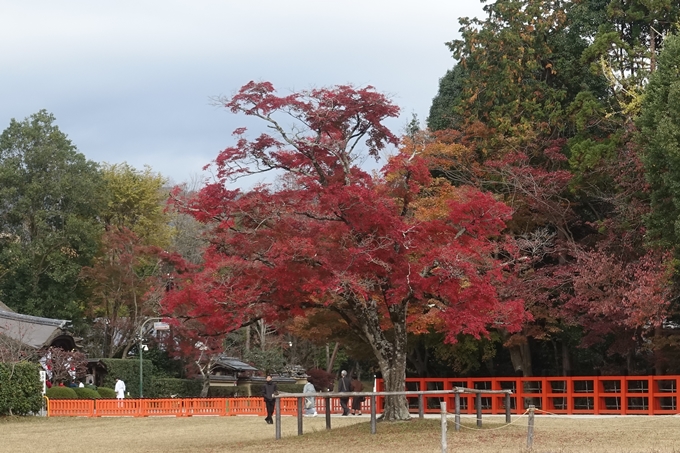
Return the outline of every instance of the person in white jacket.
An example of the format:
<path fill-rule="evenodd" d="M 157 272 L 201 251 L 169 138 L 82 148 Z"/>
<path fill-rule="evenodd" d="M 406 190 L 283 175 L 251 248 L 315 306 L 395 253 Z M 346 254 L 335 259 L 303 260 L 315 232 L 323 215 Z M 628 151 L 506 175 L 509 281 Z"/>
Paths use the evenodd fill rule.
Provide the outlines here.
<path fill-rule="evenodd" d="M 124 382 L 120 378 L 116 378 L 116 381 L 114 389 L 116 394 L 117 399 L 123 399 L 125 396 L 126 387 Z"/>
<path fill-rule="evenodd" d="M 315 396 L 309 396 L 305 398 L 305 415 L 315 417 L 317 414 L 315 402 Z M 308 376 L 308 381 L 305 385 L 303 389 L 303 393 L 310 394 L 315 394 L 316 390 L 314 386 L 311 382 Z"/>

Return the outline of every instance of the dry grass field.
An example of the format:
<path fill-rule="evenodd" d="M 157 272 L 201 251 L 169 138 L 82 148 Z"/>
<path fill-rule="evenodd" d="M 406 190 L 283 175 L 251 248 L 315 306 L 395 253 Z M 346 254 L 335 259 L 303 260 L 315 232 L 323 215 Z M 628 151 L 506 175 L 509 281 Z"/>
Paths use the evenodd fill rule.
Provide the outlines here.
<path fill-rule="evenodd" d="M 0 452 L 83 453 L 191 452 L 206 453 L 243 452 L 296 452 L 337 453 L 343 451 L 405 453 L 440 452 L 440 423 L 438 419 L 415 420 L 401 423 L 378 423 L 378 435 L 371 436 L 367 417 L 332 417 L 333 430 L 326 432 L 324 417 L 304 418 L 305 435 L 298 437 L 296 419 L 288 416 L 282 419 L 283 440 L 274 441 L 274 426 L 265 424 L 262 417 L 245 417 L 147 418 L 16 418 L 0 419 Z M 601 453 L 640 453 L 680 452 L 680 417 L 644 417 L 576 418 L 536 416 L 533 452 L 558 453 L 592 452 Z M 500 417 L 484 418 L 484 429 L 474 429 L 474 420 L 464 417 L 464 427 L 459 433 L 453 432 L 452 416 L 449 420 L 448 452 L 494 453 L 499 452 L 526 453 L 527 418 L 515 417 L 512 425 L 504 426 Z"/>

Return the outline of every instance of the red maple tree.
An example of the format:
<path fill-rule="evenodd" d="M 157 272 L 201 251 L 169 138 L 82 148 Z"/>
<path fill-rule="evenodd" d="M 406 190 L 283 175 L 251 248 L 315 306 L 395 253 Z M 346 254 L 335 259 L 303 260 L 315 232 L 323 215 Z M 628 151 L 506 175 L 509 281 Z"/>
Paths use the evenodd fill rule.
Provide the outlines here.
<path fill-rule="evenodd" d="M 381 121 L 397 115 L 398 108 L 371 87 L 338 86 L 278 96 L 270 83 L 250 83 L 223 104 L 232 111 L 262 119 L 272 132 L 248 141 L 243 128 L 236 131 L 237 143 L 221 152 L 214 162 L 216 180 L 190 199 L 176 201 L 196 218 L 212 225 L 202 268 L 176 277 L 176 289 L 167 293 L 163 303 L 169 315 L 200 324 L 204 334 L 217 334 L 235 329 L 257 317 L 273 322 L 304 314 L 308 309 L 328 309 L 338 314 L 371 349 L 380 367 L 387 391 L 403 391 L 406 367 L 406 341 L 409 324 L 423 316 L 443 321 L 436 324 L 452 342 L 461 333 L 484 335 L 490 325 L 516 331 L 525 317 L 521 300 L 500 300 L 496 287 L 504 281 L 501 264 L 494 258 L 499 247 L 497 239 L 511 210 L 488 194 L 466 186 L 432 192 L 430 171 L 418 154 L 402 152 L 392 158 L 379 175 L 370 175 L 356 164 L 364 155 L 376 157 L 381 150 L 399 140 Z M 239 176 L 275 171 L 278 181 L 245 191 L 227 188 Z M 387 397 L 384 415 L 385 420 L 408 419 L 409 413 L 405 397 Z M 435 215 L 419 213 L 417 199 L 430 196 L 439 196 L 446 207 Z"/>

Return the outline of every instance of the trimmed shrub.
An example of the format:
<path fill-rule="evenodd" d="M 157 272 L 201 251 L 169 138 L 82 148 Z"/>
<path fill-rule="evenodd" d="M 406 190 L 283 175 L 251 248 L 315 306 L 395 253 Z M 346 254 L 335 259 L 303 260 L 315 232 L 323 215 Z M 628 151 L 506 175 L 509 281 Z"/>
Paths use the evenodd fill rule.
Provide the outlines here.
<path fill-rule="evenodd" d="M 46 396 L 51 399 L 77 399 L 78 396 L 74 388 L 57 386 L 47 389 Z"/>
<path fill-rule="evenodd" d="M 0 415 L 26 415 L 30 413 L 35 413 L 41 410 L 43 402 L 42 393 L 42 386 L 39 375 L 40 365 L 26 362 L 18 363 L 0 363 Z"/>
<path fill-rule="evenodd" d="M 245 397 L 249 396 L 249 391 L 248 386 L 242 386 L 218 387 L 210 387 L 208 397 L 220 397 L 224 398 L 239 397 Z"/>
<path fill-rule="evenodd" d="M 106 387 L 98 387 L 97 391 L 101 398 L 116 398 L 116 394 L 114 389 Z"/>
<path fill-rule="evenodd" d="M 73 388 L 78 397 L 78 398 L 85 399 L 97 399 L 101 398 L 100 394 L 95 390 L 88 388 L 82 387 L 84 388 Z"/>
<path fill-rule="evenodd" d="M 128 392 L 132 398 L 139 398 L 139 360 L 133 359 L 100 359 L 107 369 L 107 373 L 100 385 L 114 389 L 116 378 L 120 378 L 126 385 L 126 397 Z M 146 395 L 151 390 L 154 367 L 150 360 L 143 360 L 143 382 Z"/>
<path fill-rule="evenodd" d="M 203 382 L 199 380 L 181 379 L 169 378 L 154 378 L 148 395 L 152 397 L 162 398 L 174 396 L 179 397 L 199 397 L 202 389 Z"/>
<path fill-rule="evenodd" d="M 294 393 L 303 393 L 304 384 L 281 384 L 277 383 L 277 389 L 279 392 Z M 263 390 L 264 384 L 251 384 L 251 396 L 260 396 L 263 394 Z"/>

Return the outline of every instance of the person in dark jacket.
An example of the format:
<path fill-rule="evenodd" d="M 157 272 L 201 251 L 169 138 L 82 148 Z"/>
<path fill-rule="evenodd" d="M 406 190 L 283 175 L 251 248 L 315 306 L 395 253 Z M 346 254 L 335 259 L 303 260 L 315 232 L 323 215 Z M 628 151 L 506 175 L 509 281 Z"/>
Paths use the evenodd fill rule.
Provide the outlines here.
<path fill-rule="evenodd" d="M 345 370 L 342 370 L 341 374 L 341 378 L 338 384 L 338 392 L 351 392 L 352 390 L 351 381 Z M 343 416 L 347 416 L 350 414 L 350 410 L 348 406 L 349 401 L 349 397 L 343 397 L 339 398 L 341 406 L 343 410 Z"/>
<path fill-rule="evenodd" d="M 352 415 L 362 415 L 361 410 L 361 405 L 364 400 L 364 396 L 354 396 L 352 400 L 351 411 Z M 351 383 L 352 392 L 363 392 L 363 385 L 361 381 L 359 381 L 357 375 L 353 373 Z"/>
<path fill-rule="evenodd" d="M 275 408 L 275 400 L 274 395 L 278 394 L 276 383 L 272 379 L 272 375 L 267 375 L 265 384 L 263 387 L 263 396 L 266 406 L 267 415 L 265 419 L 266 423 L 273 424 L 272 416 Z"/>

